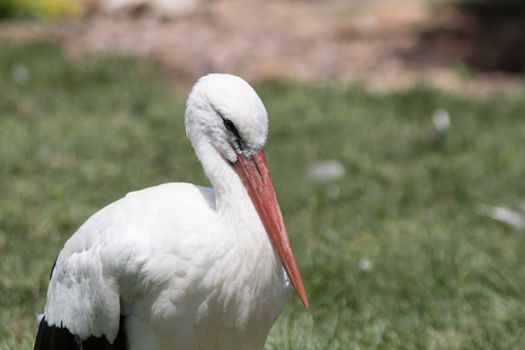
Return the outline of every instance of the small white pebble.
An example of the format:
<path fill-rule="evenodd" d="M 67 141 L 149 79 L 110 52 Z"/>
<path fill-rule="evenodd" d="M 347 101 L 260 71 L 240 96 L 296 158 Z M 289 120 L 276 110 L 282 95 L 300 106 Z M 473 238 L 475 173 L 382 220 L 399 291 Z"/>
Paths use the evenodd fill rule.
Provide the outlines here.
<path fill-rule="evenodd" d="M 481 205 L 479 211 L 480 214 L 501 222 L 505 223 L 519 229 L 525 229 L 525 215 L 505 207 L 501 207 L 485 205 Z"/>
<path fill-rule="evenodd" d="M 432 116 L 432 124 L 435 131 L 439 134 L 444 133 L 450 128 L 451 124 L 450 116 L 448 112 L 447 111 L 443 109 L 439 109 L 434 112 Z"/>
<path fill-rule="evenodd" d="M 372 270 L 373 267 L 373 263 L 368 259 L 364 258 L 359 260 L 358 265 L 359 269 L 363 271 L 368 271 Z"/>
<path fill-rule="evenodd" d="M 28 83 L 30 78 L 30 73 L 27 67 L 23 64 L 19 63 L 14 66 L 11 71 L 12 77 L 15 83 L 19 85 L 24 85 Z"/>
<path fill-rule="evenodd" d="M 326 160 L 311 164 L 308 169 L 308 176 L 313 182 L 320 183 L 324 183 L 332 181 L 341 178 L 346 174 L 346 170 L 343 164 L 336 160 Z"/>

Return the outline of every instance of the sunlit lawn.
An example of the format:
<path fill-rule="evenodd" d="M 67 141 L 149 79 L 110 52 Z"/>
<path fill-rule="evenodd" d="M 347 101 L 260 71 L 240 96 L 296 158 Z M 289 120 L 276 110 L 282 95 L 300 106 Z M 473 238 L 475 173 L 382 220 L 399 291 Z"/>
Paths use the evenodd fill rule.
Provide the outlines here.
<path fill-rule="evenodd" d="M 312 306 L 306 313 L 295 296 L 291 298 L 270 336 L 266 349 L 525 349 L 525 232 L 478 215 L 480 204 L 503 205 L 518 209 L 525 201 L 525 92 L 517 97 L 494 96 L 485 101 L 461 98 L 422 88 L 402 93 L 370 94 L 357 87 L 341 90 L 281 83 L 268 83 L 256 86 L 270 114 L 270 136 L 266 152 L 284 215 L 304 275 Z M 54 258 L 65 241 L 85 219 L 104 205 L 135 189 L 171 181 L 207 183 L 182 129 L 185 93 L 175 94 L 159 77 L 163 75 L 147 62 L 114 57 L 103 57 L 71 61 L 54 46 L 43 44 L 10 44 L 0 44 L 0 349 L 31 349 L 35 331 L 34 314 L 43 310 L 49 272 Z M 326 184 L 312 184 L 307 175 L 307 166 L 323 159 L 336 159 L 346 167 L 346 177 Z M 452 117 L 452 125 L 443 142 L 432 142 L 430 116 L 438 108 L 446 109 Z"/>

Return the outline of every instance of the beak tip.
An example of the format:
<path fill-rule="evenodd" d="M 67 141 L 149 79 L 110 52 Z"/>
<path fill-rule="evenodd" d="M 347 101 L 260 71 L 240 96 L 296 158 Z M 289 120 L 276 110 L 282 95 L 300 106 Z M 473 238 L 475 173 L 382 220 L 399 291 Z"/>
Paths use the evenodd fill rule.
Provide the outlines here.
<path fill-rule="evenodd" d="M 309 303 L 307 295 L 303 285 L 303 287 L 301 289 L 297 290 L 297 293 L 300 299 L 306 310 L 310 309 L 309 308 Z"/>
<path fill-rule="evenodd" d="M 302 302 L 306 311 L 307 310 L 309 309 L 309 303 L 307 299 L 303 300 L 302 301 Z"/>
<path fill-rule="evenodd" d="M 308 298 L 304 284 L 300 275 L 298 269 L 294 269 L 294 273 L 290 273 L 289 276 L 293 276 L 293 278 L 291 278 L 292 285 L 295 290 L 297 295 L 301 301 L 307 311 L 309 308 L 309 303 Z"/>

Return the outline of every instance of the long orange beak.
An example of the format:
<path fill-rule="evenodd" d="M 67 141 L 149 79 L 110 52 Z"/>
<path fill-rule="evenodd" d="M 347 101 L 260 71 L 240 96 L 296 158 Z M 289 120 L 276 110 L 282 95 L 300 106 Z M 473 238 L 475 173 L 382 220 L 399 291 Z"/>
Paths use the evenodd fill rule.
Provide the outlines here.
<path fill-rule="evenodd" d="M 273 247 L 277 251 L 283 265 L 299 297 L 306 308 L 308 308 L 308 300 L 299 269 L 290 243 L 281 212 L 272 183 L 268 167 L 263 152 L 259 151 L 250 158 L 247 158 L 242 155 L 238 156 L 238 161 L 234 163 L 234 167 L 246 188 L 248 193 L 265 228 Z"/>

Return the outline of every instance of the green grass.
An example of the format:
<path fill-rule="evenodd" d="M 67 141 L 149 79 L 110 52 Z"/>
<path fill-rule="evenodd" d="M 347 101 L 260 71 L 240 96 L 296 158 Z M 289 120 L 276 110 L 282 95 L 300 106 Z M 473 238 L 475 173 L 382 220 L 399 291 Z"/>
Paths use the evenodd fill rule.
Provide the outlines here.
<path fill-rule="evenodd" d="M 0 17 L 9 18 L 29 18 L 50 19 L 64 17 L 77 17 L 84 12 L 85 3 L 84 5 L 75 1 L 67 0 L 1 0 L 0 5 Z"/>
<path fill-rule="evenodd" d="M 305 313 L 296 297 L 291 297 L 268 340 L 266 349 L 525 349 L 525 233 L 475 214 L 480 203 L 518 206 L 525 201 L 525 92 L 515 98 L 496 96 L 483 101 L 460 98 L 423 88 L 400 93 L 370 94 L 355 86 L 344 91 L 286 83 L 268 83 L 256 86 L 270 114 L 270 134 L 266 154 L 309 294 L 312 309 Z M 96 210 L 132 190 L 169 181 L 206 182 L 183 131 L 184 94 L 172 95 L 150 63 L 109 56 L 71 61 L 57 48 L 47 44 L 2 44 L 0 62 L 0 349 L 30 349 L 35 333 L 34 314 L 43 310 L 50 267 L 59 249 L 76 228 Z M 347 169 L 346 177 L 326 185 L 312 185 L 305 174 L 308 164 L 323 159 L 339 159 Z M 452 116 L 452 128 L 442 144 L 429 142 L 429 117 L 436 108 L 446 108 Z M 366 260 L 371 268 L 360 268 Z"/>

